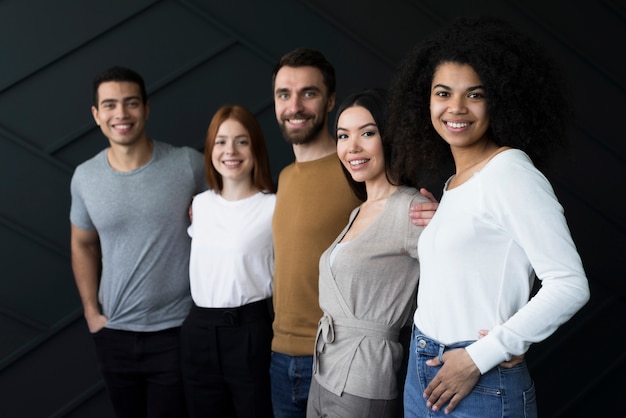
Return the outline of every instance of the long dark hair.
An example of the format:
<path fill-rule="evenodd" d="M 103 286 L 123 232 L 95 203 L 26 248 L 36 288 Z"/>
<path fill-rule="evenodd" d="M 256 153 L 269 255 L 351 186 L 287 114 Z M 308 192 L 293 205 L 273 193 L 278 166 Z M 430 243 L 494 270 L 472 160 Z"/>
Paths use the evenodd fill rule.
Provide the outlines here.
<path fill-rule="evenodd" d="M 391 179 L 388 169 L 391 165 L 390 160 L 391 154 L 386 136 L 387 131 L 386 127 L 387 123 L 387 90 L 376 88 L 369 88 L 351 94 L 342 101 L 337 110 L 334 125 L 334 133 L 336 137 L 338 122 L 340 116 L 346 109 L 357 106 L 365 108 L 372 116 L 376 124 L 382 141 L 385 165 L 385 171 L 387 178 L 390 182 L 396 184 Z M 354 193 L 360 200 L 365 201 L 367 197 L 366 187 L 364 182 L 356 182 L 346 168 L 342 165 L 342 169 L 349 184 Z"/>

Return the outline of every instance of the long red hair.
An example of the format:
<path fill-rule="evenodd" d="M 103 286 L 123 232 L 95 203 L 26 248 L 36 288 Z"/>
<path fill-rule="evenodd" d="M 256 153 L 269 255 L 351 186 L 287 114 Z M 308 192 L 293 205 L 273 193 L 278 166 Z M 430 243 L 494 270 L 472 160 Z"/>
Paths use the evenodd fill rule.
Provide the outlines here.
<path fill-rule="evenodd" d="M 254 186 L 260 190 L 266 192 L 275 193 L 275 187 L 272 179 L 268 154 L 263 133 L 260 125 L 254 115 L 245 107 L 238 105 L 226 105 L 218 109 L 211 121 L 207 131 L 204 154 L 205 166 L 205 174 L 209 188 L 221 192 L 223 185 L 222 177 L 212 164 L 212 153 L 219 128 L 223 122 L 229 119 L 235 120 L 242 124 L 249 133 L 252 153 L 254 160 L 254 167 L 252 171 L 252 181 Z"/>

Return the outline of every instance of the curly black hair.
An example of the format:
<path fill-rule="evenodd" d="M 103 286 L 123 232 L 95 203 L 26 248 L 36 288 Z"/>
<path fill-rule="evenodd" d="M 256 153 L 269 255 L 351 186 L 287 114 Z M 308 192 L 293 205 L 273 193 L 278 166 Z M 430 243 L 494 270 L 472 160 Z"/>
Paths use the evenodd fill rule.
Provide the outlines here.
<path fill-rule="evenodd" d="M 389 107 L 388 134 L 393 152 L 391 170 L 395 178 L 416 184 L 432 170 L 437 170 L 451 161 L 450 147 L 435 131 L 430 119 L 430 98 L 433 75 L 440 64 L 448 62 L 470 65 L 477 73 L 485 89 L 490 123 L 487 134 L 497 145 L 521 149 L 528 154 L 538 168 L 544 166 L 550 156 L 566 143 L 567 119 L 570 113 L 564 93 L 563 80 L 553 62 L 538 42 L 521 33 L 505 21 L 492 17 L 462 17 L 431 37 L 420 42 L 408 53 L 391 83 Z"/>

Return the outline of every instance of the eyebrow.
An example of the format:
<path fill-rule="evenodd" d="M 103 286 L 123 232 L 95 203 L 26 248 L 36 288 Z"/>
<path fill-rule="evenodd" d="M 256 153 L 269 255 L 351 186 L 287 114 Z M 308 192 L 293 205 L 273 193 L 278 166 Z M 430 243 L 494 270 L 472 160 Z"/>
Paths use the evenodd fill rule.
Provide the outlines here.
<path fill-rule="evenodd" d="M 435 84 L 432 89 L 441 88 L 448 90 L 452 90 L 452 88 L 446 85 L 442 84 Z M 482 85 L 475 85 L 477 86 L 472 86 L 467 88 L 465 91 L 473 91 L 479 89 L 484 89 L 484 86 Z"/>
<path fill-rule="evenodd" d="M 249 138 L 249 135 L 247 134 L 239 134 L 234 137 L 235 139 L 240 138 Z M 222 134 L 218 134 L 217 136 L 216 134 L 216 138 L 229 138 L 229 136 L 227 135 Z"/>
<path fill-rule="evenodd" d="M 377 128 L 377 124 L 373 122 L 369 122 L 363 125 L 358 127 L 358 129 L 363 129 L 367 127 L 372 126 Z M 342 130 L 348 130 L 347 128 L 343 128 L 338 126 L 337 129 L 337 131 Z"/>
<path fill-rule="evenodd" d="M 306 86 L 298 90 L 299 92 L 310 91 L 316 91 L 321 92 L 320 88 L 314 85 L 310 85 L 312 86 Z M 289 91 L 290 93 L 291 89 L 285 87 L 283 88 L 277 88 L 275 91 L 276 94 L 284 93 Z"/>
<path fill-rule="evenodd" d="M 110 98 L 108 99 L 104 99 L 100 101 L 100 104 L 112 103 L 116 103 L 120 101 L 118 99 Z M 121 100 L 124 102 L 130 101 L 133 100 L 141 100 L 141 97 L 139 96 L 128 96 L 130 97 L 125 97 Z"/>

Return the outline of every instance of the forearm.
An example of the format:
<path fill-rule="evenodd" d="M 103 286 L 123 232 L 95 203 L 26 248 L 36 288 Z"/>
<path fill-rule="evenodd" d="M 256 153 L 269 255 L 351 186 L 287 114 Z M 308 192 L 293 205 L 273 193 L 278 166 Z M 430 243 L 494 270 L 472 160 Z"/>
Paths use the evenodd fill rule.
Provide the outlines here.
<path fill-rule="evenodd" d="M 98 241 L 85 242 L 73 236 L 71 245 L 72 263 L 72 268 L 78 292 L 83 306 L 84 312 L 86 318 L 96 315 L 100 315 L 100 310 L 98 300 L 98 294 L 100 271 L 100 247 Z"/>

